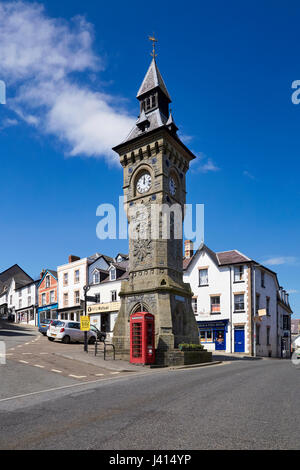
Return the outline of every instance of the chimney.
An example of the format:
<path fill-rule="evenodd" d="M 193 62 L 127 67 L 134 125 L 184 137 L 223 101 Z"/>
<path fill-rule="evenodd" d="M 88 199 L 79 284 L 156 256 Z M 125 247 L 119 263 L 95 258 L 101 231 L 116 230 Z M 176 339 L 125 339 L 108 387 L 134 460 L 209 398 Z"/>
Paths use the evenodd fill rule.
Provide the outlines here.
<path fill-rule="evenodd" d="M 80 260 L 80 257 L 72 255 L 70 255 L 69 258 L 69 264 L 74 262 Z"/>
<path fill-rule="evenodd" d="M 41 280 L 44 275 L 46 271 L 47 270 L 43 269 L 40 274 L 40 278 Z"/>
<path fill-rule="evenodd" d="M 185 257 L 186 259 L 190 259 L 193 255 L 194 252 L 193 247 L 193 242 L 190 240 L 186 240 L 184 244 L 185 246 Z"/>

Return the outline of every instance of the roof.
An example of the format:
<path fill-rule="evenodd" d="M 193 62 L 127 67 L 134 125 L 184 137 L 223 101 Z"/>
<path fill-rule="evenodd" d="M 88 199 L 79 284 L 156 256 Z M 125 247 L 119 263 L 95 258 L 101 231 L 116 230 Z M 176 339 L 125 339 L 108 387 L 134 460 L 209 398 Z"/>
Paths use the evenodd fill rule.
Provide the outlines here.
<path fill-rule="evenodd" d="M 0 295 L 7 290 L 13 278 L 14 280 L 15 278 L 16 288 L 19 288 L 33 282 L 33 279 L 21 268 L 16 264 L 1 273 L 0 274 Z"/>
<path fill-rule="evenodd" d="M 158 108 L 146 114 L 147 119 L 148 123 L 148 126 L 146 130 L 147 133 L 153 130 L 164 126 L 167 122 L 167 117 L 163 115 L 161 111 Z M 140 122 L 140 118 L 139 117 L 136 124 L 127 137 L 123 143 L 131 140 L 141 135 L 145 135 L 145 132 L 136 125 Z"/>
<path fill-rule="evenodd" d="M 171 99 L 163 79 L 159 70 L 157 66 L 155 58 L 153 58 L 138 92 L 137 97 L 138 98 L 150 91 L 156 88 L 160 88 L 162 91 L 171 102 Z"/>
<path fill-rule="evenodd" d="M 239 263 L 243 263 L 251 261 L 254 261 L 249 258 L 238 251 L 236 250 L 232 250 L 228 251 L 215 253 L 218 259 L 219 265 L 223 265 Z"/>

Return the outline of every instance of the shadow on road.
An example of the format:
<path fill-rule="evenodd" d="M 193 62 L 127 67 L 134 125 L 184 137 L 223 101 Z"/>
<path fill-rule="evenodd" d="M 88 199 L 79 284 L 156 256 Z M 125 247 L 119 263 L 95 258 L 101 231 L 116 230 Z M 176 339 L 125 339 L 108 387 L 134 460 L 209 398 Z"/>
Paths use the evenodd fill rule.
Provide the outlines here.
<path fill-rule="evenodd" d="M 243 356 L 239 356 L 223 354 L 214 354 L 213 352 L 212 359 L 214 361 L 251 361 L 262 360 L 262 357 Z"/>

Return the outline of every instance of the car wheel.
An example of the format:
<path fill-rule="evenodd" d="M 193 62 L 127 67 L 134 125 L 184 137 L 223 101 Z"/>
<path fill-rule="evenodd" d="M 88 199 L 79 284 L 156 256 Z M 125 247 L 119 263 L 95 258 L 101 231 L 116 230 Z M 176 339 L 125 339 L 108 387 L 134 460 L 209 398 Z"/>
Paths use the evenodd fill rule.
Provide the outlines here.
<path fill-rule="evenodd" d="M 52 342 L 54 341 L 54 338 L 48 337 L 48 340 Z"/>
<path fill-rule="evenodd" d="M 88 344 L 95 344 L 96 340 L 97 339 L 93 336 L 91 336 L 88 341 Z"/>
<path fill-rule="evenodd" d="M 62 342 L 65 344 L 70 344 L 70 336 L 67 335 L 63 337 Z"/>

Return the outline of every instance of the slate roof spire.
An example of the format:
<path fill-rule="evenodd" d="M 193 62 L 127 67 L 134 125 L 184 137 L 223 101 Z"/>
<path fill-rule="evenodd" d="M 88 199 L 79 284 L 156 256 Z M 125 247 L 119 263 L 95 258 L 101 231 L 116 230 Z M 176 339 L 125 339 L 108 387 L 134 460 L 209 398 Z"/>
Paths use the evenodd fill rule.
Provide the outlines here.
<path fill-rule="evenodd" d="M 160 89 L 165 95 L 169 102 L 171 102 L 171 99 L 161 74 L 159 70 L 154 56 L 153 58 L 147 72 L 141 85 L 138 92 L 137 97 L 138 99 L 142 98 L 145 94 L 155 90 Z"/>

